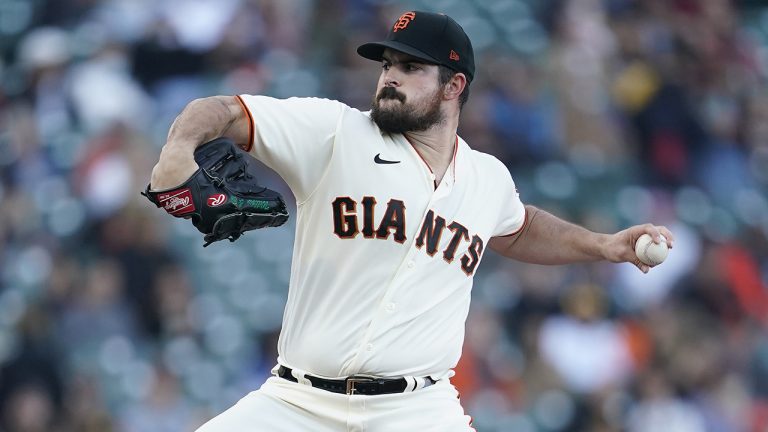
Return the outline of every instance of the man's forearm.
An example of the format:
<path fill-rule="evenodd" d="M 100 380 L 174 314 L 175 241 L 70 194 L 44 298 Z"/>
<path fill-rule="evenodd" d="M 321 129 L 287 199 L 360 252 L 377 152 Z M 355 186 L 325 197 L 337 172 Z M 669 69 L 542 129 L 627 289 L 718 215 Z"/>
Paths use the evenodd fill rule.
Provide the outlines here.
<path fill-rule="evenodd" d="M 525 262 L 540 264 L 561 264 L 596 261 L 604 259 L 603 247 L 609 239 L 609 235 L 595 233 L 577 225 L 565 221 L 547 212 L 532 206 L 526 206 L 527 214 L 527 221 L 521 232 L 509 238 L 495 238 L 491 240 L 490 247 L 499 253 L 510 258 Z"/>
<path fill-rule="evenodd" d="M 217 96 L 195 100 L 188 104 L 174 121 L 169 131 L 166 143 L 161 152 L 159 160 L 152 173 L 151 185 L 154 190 L 159 190 L 174 187 L 186 181 L 197 169 L 197 165 L 194 160 L 194 151 L 198 146 L 221 136 L 229 136 L 239 143 L 246 144 L 249 126 L 245 122 L 242 110 L 234 97 L 228 96 Z"/>
<path fill-rule="evenodd" d="M 233 112 L 232 96 L 216 96 L 191 101 L 174 121 L 169 131 L 165 147 L 181 147 L 191 153 L 199 145 L 219 137 L 230 129 L 240 115 L 239 108 L 234 104 L 235 111 Z"/>

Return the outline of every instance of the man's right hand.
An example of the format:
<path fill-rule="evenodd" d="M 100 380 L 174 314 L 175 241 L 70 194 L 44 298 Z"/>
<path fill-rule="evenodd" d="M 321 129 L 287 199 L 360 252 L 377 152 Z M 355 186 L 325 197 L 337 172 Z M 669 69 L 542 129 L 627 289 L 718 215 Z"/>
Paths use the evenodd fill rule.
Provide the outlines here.
<path fill-rule="evenodd" d="M 194 159 L 193 150 L 180 146 L 166 145 L 162 150 L 158 163 L 153 168 L 151 176 L 150 185 L 152 190 L 163 190 L 170 189 L 182 184 L 194 174 L 197 170 L 198 166 Z"/>

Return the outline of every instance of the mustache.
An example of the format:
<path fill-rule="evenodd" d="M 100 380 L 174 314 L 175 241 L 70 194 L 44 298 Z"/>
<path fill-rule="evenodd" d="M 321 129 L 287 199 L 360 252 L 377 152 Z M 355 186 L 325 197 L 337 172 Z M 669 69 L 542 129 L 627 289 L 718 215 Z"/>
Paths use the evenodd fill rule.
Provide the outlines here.
<path fill-rule="evenodd" d="M 405 95 L 399 92 L 393 87 L 383 87 L 377 96 L 376 99 L 377 102 L 383 99 L 394 99 L 398 100 L 402 103 L 404 103 L 406 98 Z"/>

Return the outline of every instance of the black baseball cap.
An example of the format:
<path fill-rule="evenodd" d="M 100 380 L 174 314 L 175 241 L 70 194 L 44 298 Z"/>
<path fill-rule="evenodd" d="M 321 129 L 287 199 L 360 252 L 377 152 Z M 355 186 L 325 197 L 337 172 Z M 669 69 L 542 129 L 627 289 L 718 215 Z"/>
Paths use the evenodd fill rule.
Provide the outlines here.
<path fill-rule="evenodd" d="M 395 22 L 385 41 L 366 43 L 357 48 L 358 55 L 376 61 L 381 61 L 384 50 L 388 48 L 405 53 L 430 63 L 444 66 L 466 75 L 469 81 L 473 80 L 475 69 L 474 54 L 470 39 L 459 24 L 447 15 L 420 11 L 411 11 L 403 13 Z"/>

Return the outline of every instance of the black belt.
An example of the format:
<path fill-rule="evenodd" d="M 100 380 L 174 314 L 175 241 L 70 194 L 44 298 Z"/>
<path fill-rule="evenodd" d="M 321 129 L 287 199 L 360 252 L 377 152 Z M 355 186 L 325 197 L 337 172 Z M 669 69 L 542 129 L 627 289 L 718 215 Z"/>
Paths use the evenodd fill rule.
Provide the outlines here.
<path fill-rule="evenodd" d="M 362 376 L 353 376 L 342 379 L 327 379 L 309 375 L 304 376 L 311 383 L 313 387 L 335 393 L 351 395 L 355 394 L 360 395 L 376 395 L 398 393 L 405 392 L 408 386 L 408 381 L 404 378 L 381 378 Z M 278 369 L 278 376 L 287 380 L 294 382 L 299 382 L 292 374 L 292 369 L 281 365 Z M 429 377 L 425 377 L 425 387 L 430 386 L 436 382 Z"/>

